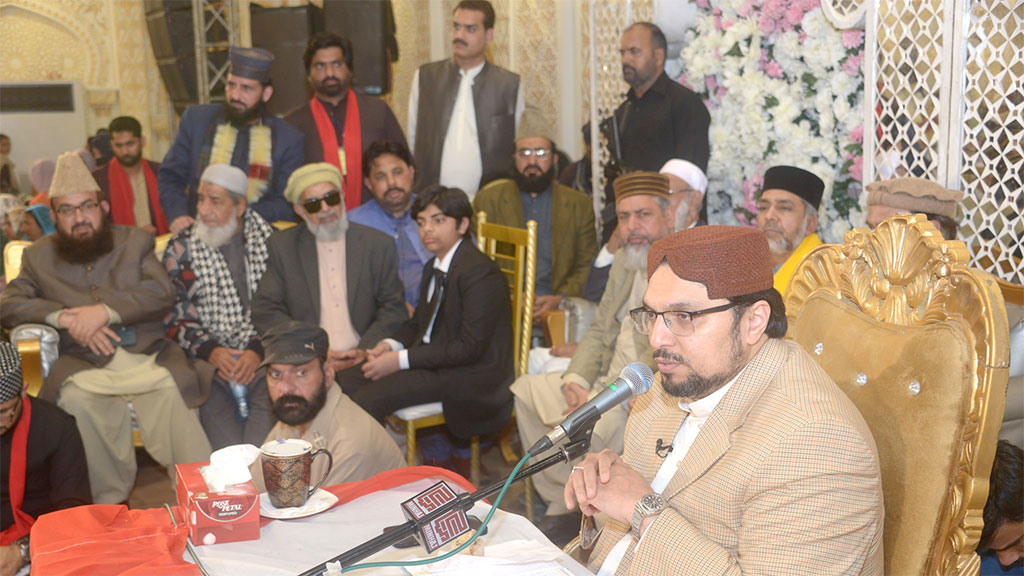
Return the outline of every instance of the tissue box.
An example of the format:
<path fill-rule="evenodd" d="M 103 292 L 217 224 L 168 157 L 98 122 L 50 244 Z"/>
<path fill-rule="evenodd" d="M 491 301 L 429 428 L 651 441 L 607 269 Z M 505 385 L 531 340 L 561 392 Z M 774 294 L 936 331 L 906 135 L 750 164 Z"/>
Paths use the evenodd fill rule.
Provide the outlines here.
<path fill-rule="evenodd" d="M 200 471 L 209 463 L 176 464 L 177 486 L 177 502 L 184 514 L 189 535 L 194 545 L 202 545 L 258 539 L 260 535 L 259 493 L 251 480 L 241 484 L 228 485 L 223 491 L 211 492 Z"/>

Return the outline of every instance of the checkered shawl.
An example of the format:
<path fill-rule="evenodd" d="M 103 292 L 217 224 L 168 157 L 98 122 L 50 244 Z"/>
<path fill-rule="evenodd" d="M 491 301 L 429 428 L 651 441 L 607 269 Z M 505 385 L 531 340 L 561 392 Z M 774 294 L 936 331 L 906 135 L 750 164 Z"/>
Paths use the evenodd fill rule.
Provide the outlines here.
<path fill-rule="evenodd" d="M 212 339 L 220 345 L 239 349 L 246 348 L 257 336 L 251 317 L 250 309 L 243 307 L 226 261 L 219 250 L 210 248 L 199 239 L 192 226 L 176 234 L 170 241 L 164 256 L 164 265 L 177 289 L 178 297 L 175 305 L 165 322 L 170 337 L 175 340 L 193 357 L 199 357 L 199 348 Z M 274 229 L 264 219 L 248 208 L 244 213 L 242 225 L 246 255 L 246 272 L 250 289 L 254 292 L 267 267 L 267 241 Z"/>
<path fill-rule="evenodd" d="M 883 511 L 880 472 L 874 441 L 867 426 L 854 405 L 797 343 L 771 339 L 757 353 L 708 419 L 662 494 L 668 506 L 647 529 L 638 550 L 626 554 L 615 575 L 720 574 L 798 575 L 883 574 L 882 533 Z M 650 483 L 663 461 L 654 452 L 656 438 L 672 438 L 684 419 L 677 400 L 665 394 L 660 373 L 650 392 L 637 398 L 626 426 L 624 460 Z M 589 560 L 594 572 L 630 526 L 609 519 Z"/>

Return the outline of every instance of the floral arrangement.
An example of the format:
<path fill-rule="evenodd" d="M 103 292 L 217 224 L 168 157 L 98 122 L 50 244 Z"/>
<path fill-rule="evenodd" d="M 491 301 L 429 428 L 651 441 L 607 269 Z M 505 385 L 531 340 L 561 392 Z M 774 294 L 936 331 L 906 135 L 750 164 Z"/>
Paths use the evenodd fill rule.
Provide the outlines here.
<path fill-rule="evenodd" d="M 700 95 L 711 114 L 708 206 L 711 222 L 753 225 L 764 170 L 775 164 L 796 165 L 816 173 L 827 184 L 820 213 L 819 233 L 826 242 L 839 242 L 850 227 L 864 223 L 859 207 L 862 172 L 862 147 L 864 30 L 836 30 L 823 15 L 818 0 L 695 0 L 699 12 L 675 68 L 683 71 L 677 80 Z"/>

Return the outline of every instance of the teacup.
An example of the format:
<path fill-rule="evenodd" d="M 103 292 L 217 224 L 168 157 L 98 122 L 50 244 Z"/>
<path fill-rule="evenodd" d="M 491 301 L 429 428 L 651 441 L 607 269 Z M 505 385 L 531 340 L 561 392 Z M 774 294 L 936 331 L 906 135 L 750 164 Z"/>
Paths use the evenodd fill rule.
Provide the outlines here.
<path fill-rule="evenodd" d="M 275 508 L 298 507 L 303 506 L 309 498 L 327 479 L 333 464 L 333 457 L 327 449 L 314 450 L 309 442 L 299 439 L 281 439 L 265 443 L 261 448 L 261 462 L 264 481 L 269 498 Z M 322 454 L 328 457 L 327 467 L 322 476 L 314 486 L 310 487 L 311 466 L 314 458 Z"/>

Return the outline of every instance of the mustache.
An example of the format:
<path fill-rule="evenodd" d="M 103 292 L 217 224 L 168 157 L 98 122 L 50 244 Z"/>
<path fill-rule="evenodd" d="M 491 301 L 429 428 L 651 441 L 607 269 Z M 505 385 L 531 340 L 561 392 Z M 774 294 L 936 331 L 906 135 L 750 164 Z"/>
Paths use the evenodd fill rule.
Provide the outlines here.
<path fill-rule="evenodd" d="M 781 233 L 784 233 L 784 230 L 779 226 L 773 223 L 769 222 L 765 224 L 764 229 L 765 232 L 770 231 Z"/>
<path fill-rule="evenodd" d="M 463 40 L 459 39 L 457 39 L 453 41 L 453 45 L 457 45 L 468 46 L 468 43 Z"/>
<path fill-rule="evenodd" d="M 687 363 L 683 357 L 679 355 L 662 348 L 655 350 L 652 355 L 654 359 L 663 359 L 675 363 L 687 365 Z"/>
<path fill-rule="evenodd" d="M 622 68 L 623 73 L 630 71 L 636 73 L 636 69 L 633 66 L 629 65 L 623 65 Z"/>
<path fill-rule="evenodd" d="M 393 186 L 393 187 L 388 188 L 385 193 L 386 194 L 393 192 L 399 192 L 404 194 L 406 191 L 405 189 L 397 186 Z"/>

